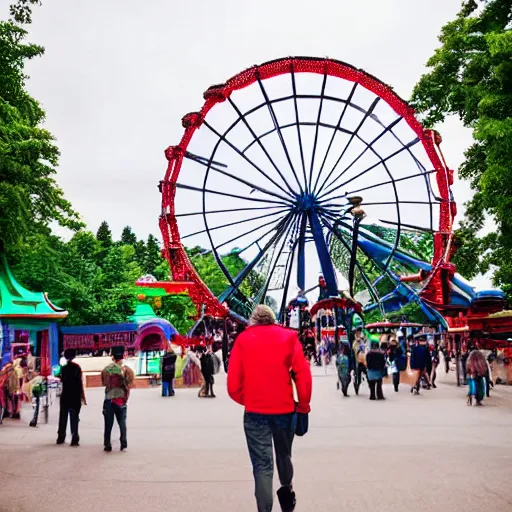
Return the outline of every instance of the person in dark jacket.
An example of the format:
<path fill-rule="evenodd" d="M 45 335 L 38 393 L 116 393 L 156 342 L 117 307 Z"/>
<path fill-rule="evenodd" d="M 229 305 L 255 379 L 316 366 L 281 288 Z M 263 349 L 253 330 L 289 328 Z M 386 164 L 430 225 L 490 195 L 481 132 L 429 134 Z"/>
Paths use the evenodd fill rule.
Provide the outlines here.
<path fill-rule="evenodd" d="M 437 368 L 440 362 L 439 349 L 438 343 L 437 342 L 430 347 L 431 365 L 430 378 L 433 389 L 437 387 L 435 383 L 437 376 Z"/>
<path fill-rule="evenodd" d="M 411 350 L 411 369 L 417 372 L 417 379 L 415 384 L 411 389 L 411 393 L 418 395 L 422 378 L 424 378 L 427 383 L 428 389 L 430 389 L 430 379 L 426 370 L 427 364 L 427 360 L 430 359 L 430 352 L 426 342 L 426 338 L 423 334 L 417 337 L 417 341 Z"/>
<path fill-rule="evenodd" d="M 399 392 L 400 376 L 400 372 L 406 370 L 406 358 L 401 347 L 398 343 L 396 337 L 392 336 L 390 340 L 390 343 L 388 351 L 388 358 L 391 365 L 392 371 L 392 376 L 393 384 L 395 392 Z"/>
<path fill-rule="evenodd" d="M 166 353 L 161 360 L 161 370 L 162 392 L 162 397 L 175 396 L 175 392 L 173 386 L 173 381 L 175 377 L 175 373 L 176 363 L 177 356 L 170 346 Z"/>
<path fill-rule="evenodd" d="M 370 390 L 370 400 L 384 400 L 382 388 L 382 384 L 385 368 L 385 354 L 380 350 L 378 342 L 372 342 L 370 351 L 366 356 L 366 364 L 368 372 L 368 379 Z"/>
<path fill-rule="evenodd" d="M 216 396 L 213 391 L 214 377 L 215 369 L 214 365 L 212 349 L 211 345 L 207 347 L 207 351 L 202 354 L 201 361 L 201 372 L 203 376 L 205 382 L 204 387 L 204 394 L 199 396 L 215 398 Z"/>
<path fill-rule="evenodd" d="M 79 416 L 82 404 L 86 406 L 81 367 L 72 361 L 76 356 L 76 351 L 73 349 L 68 349 L 64 352 L 64 356 L 67 362 L 62 368 L 60 375 L 62 383 L 62 391 L 60 399 L 60 408 L 58 434 L 56 444 L 63 444 L 65 441 L 67 428 L 68 416 L 70 420 L 70 425 L 72 437 L 71 446 L 79 446 L 79 432 L 78 428 L 79 422 Z"/>

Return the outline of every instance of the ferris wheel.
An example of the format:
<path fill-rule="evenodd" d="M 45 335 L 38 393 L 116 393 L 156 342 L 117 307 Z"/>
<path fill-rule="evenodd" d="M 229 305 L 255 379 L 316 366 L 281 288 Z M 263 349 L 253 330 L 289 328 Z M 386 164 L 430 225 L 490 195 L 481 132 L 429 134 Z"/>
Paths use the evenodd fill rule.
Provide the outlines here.
<path fill-rule="evenodd" d="M 438 269 L 449 264 L 455 206 L 450 188 L 453 179 L 440 152 L 438 134 L 422 127 L 410 106 L 388 86 L 368 74 L 345 63 L 329 59 L 298 57 L 276 60 L 247 69 L 223 84 L 210 87 L 204 94 L 205 103 L 200 111 L 185 115 L 182 121 L 185 131 L 179 145 L 167 148 L 168 169 L 160 187 L 163 196 L 160 224 L 173 279 L 191 283 L 189 294 L 196 304 L 203 304 L 212 315 L 224 315 L 227 307 L 246 315 L 247 306 L 267 302 L 279 310 L 299 291 L 314 287 L 321 273 L 329 296 L 337 296 L 343 286 L 353 294 L 365 288 L 367 307 L 385 307 L 392 289 L 409 298 L 420 296 L 432 282 Z M 413 233 L 425 233 L 432 237 L 434 247 L 427 278 L 413 284 L 400 279 L 418 267 L 402 247 L 405 233 L 414 241 Z M 212 257 L 225 279 L 226 288 L 213 294 L 199 276 L 201 270 L 194 266 L 194 254 Z"/>

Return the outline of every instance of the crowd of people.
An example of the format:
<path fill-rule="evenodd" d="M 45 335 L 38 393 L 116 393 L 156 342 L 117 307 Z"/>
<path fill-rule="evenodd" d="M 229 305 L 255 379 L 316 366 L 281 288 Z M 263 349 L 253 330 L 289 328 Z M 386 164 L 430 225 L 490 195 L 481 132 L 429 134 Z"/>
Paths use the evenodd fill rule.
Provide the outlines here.
<path fill-rule="evenodd" d="M 432 335 L 422 332 L 399 341 L 395 333 L 381 334 L 379 341 L 369 341 L 362 335 L 362 329 L 356 329 L 351 345 L 346 340 L 340 343 L 336 361 L 336 366 L 338 377 L 337 387 L 341 390 L 344 396 L 348 396 L 349 386 L 353 379 L 356 391 L 365 377 L 370 391 L 370 400 L 385 400 L 382 389 L 383 378 L 390 377 L 395 392 L 399 391 L 401 375 L 408 368 L 408 359 L 410 370 L 415 374 L 415 380 L 410 389 L 412 394 L 419 395 L 422 389 L 428 390 L 437 388 L 436 382 L 438 369 L 441 362 L 441 353 L 444 361 L 444 369 L 447 374 L 450 370 L 450 362 L 456 358 L 450 345 L 435 339 Z M 476 405 L 482 405 L 483 397 L 488 395 L 493 386 L 491 366 L 492 354 L 487 358 L 475 343 L 470 342 L 465 347 L 460 359 L 460 367 L 463 378 L 463 383 L 468 385 L 468 405 L 472 405 L 474 400 Z M 329 359 L 324 357 L 323 363 L 328 365 Z M 305 347 L 306 358 L 310 357 Z M 318 352 L 322 355 L 322 345 Z M 330 350 L 323 348 L 324 353 Z"/>

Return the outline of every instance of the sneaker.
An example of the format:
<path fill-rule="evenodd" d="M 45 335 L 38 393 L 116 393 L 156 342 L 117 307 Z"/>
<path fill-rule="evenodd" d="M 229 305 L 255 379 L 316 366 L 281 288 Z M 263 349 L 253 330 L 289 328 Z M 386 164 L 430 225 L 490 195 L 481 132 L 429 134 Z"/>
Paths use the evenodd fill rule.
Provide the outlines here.
<path fill-rule="evenodd" d="M 79 446 L 79 438 L 75 438 L 77 439 L 72 439 L 70 446 Z"/>
<path fill-rule="evenodd" d="M 65 438 L 57 438 L 56 443 L 58 445 L 64 444 L 65 440 Z"/>
<path fill-rule="evenodd" d="M 296 497 L 295 492 L 292 491 L 290 487 L 286 487 L 282 486 L 277 492 L 277 495 L 281 508 L 283 512 L 294 512 L 296 505 Z"/>
<path fill-rule="evenodd" d="M 106 446 L 104 448 L 105 453 L 106 452 L 112 452 L 112 446 L 110 445 Z"/>
<path fill-rule="evenodd" d="M 126 449 L 127 449 L 127 442 L 121 442 L 120 450 L 123 451 Z"/>

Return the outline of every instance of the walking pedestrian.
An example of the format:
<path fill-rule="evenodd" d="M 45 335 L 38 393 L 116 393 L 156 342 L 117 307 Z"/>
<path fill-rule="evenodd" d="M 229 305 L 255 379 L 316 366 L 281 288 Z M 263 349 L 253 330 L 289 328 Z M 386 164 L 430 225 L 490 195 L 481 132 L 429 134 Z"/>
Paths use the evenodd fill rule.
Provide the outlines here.
<path fill-rule="evenodd" d="M 476 405 L 479 406 L 483 405 L 482 401 L 483 401 L 485 393 L 485 377 L 488 369 L 487 366 L 487 362 L 484 355 L 477 349 L 473 346 L 470 346 L 466 364 L 466 368 L 467 376 L 473 380 L 474 384 L 474 393 L 476 401 Z"/>
<path fill-rule="evenodd" d="M 8 362 L 0 371 L 0 424 L 2 423 L 3 419 L 9 417 L 13 419 L 20 419 L 20 402 L 18 398 L 20 391 L 20 381 L 14 365 L 12 362 Z"/>
<path fill-rule="evenodd" d="M 450 370 L 450 359 L 451 361 L 449 345 L 445 344 L 445 345 L 446 346 L 442 347 L 442 351 L 445 369 L 445 373 L 448 374 Z"/>
<path fill-rule="evenodd" d="M 173 386 L 173 381 L 175 377 L 175 374 L 177 355 L 169 344 L 166 354 L 162 357 L 161 362 L 161 377 L 162 393 L 162 397 L 175 396 L 175 392 Z"/>
<path fill-rule="evenodd" d="M 350 349 L 349 345 L 344 343 L 340 345 L 339 353 L 336 359 L 336 365 L 338 376 L 338 389 L 341 387 L 342 392 L 345 397 L 348 397 L 348 387 L 350 383 L 351 379 L 350 373 L 352 369 L 350 353 Z"/>
<path fill-rule="evenodd" d="M 105 387 L 105 397 L 103 405 L 104 425 L 104 451 L 108 452 L 112 452 L 111 439 L 111 434 L 115 418 L 119 426 L 120 432 L 120 447 L 121 451 L 127 448 L 127 430 L 126 426 L 127 410 L 127 403 L 131 388 L 134 382 L 134 373 L 130 368 L 122 364 L 124 356 L 124 346 L 117 346 L 112 348 L 112 356 L 113 362 L 108 365 L 102 372 L 102 382 Z"/>
<path fill-rule="evenodd" d="M 71 446 L 79 446 L 79 418 L 81 406 L 86 404 L 81 367 L 72 361 L 76 358 L 76 350 L 72 349 L 68 349 L 63 353 L 67 363 L 61 368 L 60 377 L 62 384 L 62 390 L 60 398 L 60 408 L 58 434 L 56 444 L 62 444 L 65 442 L 68 418 L 69 418 L 71 433 Z"/>
<path fill-rule="evenodd" d="M 431 365 L 430 378 L 431 384 L 434 389 L 437 388 L 435 383 L 437 375 L 437 368 L 439 364 L 440 360 L 439 353 L 439 348 L 437 343 L 430 346 L 430 353 Z"/>
<path fill-rule="evenodd" d="M 204 385 L 200 392 L 199 397 L 206 397 L 215 398 L 216 396 L 213 391 L 214 378 L 215 368 L 213 357 L 215 357 L 212 351 L 211 345 L 209 345 L 206 350 L 201 352 L 201 356 L 200 360 L 201 364 L 201 372 L 203 376 L 204 381 Z"/>
<path fill-rule="evenodd" d="M 296 498 L 292 483 L 294 472 L 291 457 L 294 434 L 303 435 L 307 432 L 312 386 L 311 373 L 296 332 L 277 325 L 273 311 L 265 305 L 258 305 L 249 319 L 249 327 L 239 335 L 231 356 L 228 377 L 228 393 L 233 400 L 245 407 L 244 422 L 244 429 L 253 469 L 257 507 L 259 512 L 267 512 L 272 510 L 273 502 L 273 481 L 274 459 L 272 445 L 274 449 L 281 488 L 277 492 L 282 511 L 291 512 L 295 509 Z M 294 400 L 294 386 L 296 391 L 298 402 Z"/>
<path fill-rule="evenodd" d="M 355 381 L 354 385 L 360 385 L 362 381 L 362 377 L 364 373 L 364 376 L 368 382 L 368 376 L 366 362 L 366 358 L 367 348 L 366 341 L 363 335 L 362 328 L 358 327 L 355 332 L 355 338 L 352 345 L 354 356 L 356 363 L 355 377 Z"/>
<path fill-rule="evenodd" d="M 385 356 L 379 347 L 379 342 L 372 340 L 370 352 L 366 356 L 366 364 L 368 372 L 368 379 L 370 390 L 370 400 L 383 400 L 385 399 L 382 388 L 382 383 L 385 370 Z"/>
<path fill-rule="evenodd" d="M 420 393 L 420 388 L 422 377 L 427 383 L 427 389 L 430 389 L 430 382 L 428 374 L 426 370 L 427 362 L 430 356 L 428 347 L 426 343 L 426 338 L 424 334 L 421 334 L 416 337 L 416 344 L 411 347 L 411 369 L 417 372 L 417 378 L 413 387 L 411 387 L 411 392 L 418 396 Z"/>
<path fill-rule="evenodd" d="M 406 367 L 406 358 L 402 349 L 397 340 L 393 334 L 390 339 L 389 349 L 388 350 L 389 370 L 392 375 L 392 379 L 395 392 L 399 392 L 399 387 L 400 381 L 401 371 L 405 371 Z"/>

